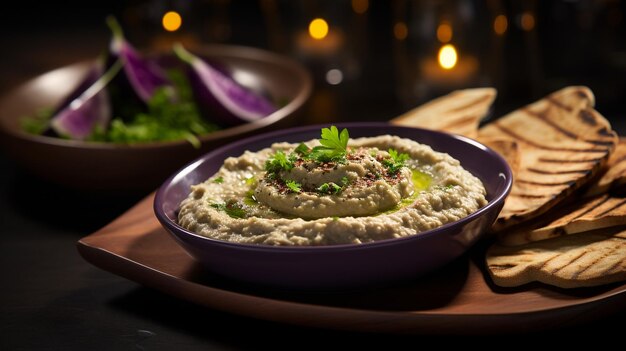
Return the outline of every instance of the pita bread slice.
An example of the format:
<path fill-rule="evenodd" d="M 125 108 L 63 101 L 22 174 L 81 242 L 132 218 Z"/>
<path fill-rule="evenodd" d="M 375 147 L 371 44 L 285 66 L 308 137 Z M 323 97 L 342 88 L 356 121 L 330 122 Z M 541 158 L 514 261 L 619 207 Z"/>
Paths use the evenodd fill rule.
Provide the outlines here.
<path fill-rule="evenodd" d="M 505 159 L 510 167 L 515 178 L 517 172 L 519 167 L 520 159 L 520 149 L 519 145 L 516 141 L 508 139 L 486 138 L 478 138 L 478 141 L 482 143 L 495 151 Z"/>
<path fill-rule="evenodd" d="M 498 231 L 539 216 L 560 202 L 595 176 L 606 162 L 617 141 L 617 137 L 607 120 L 592 108 L 594 97 L 587 87 L 569 87 L 558 91 L 536 102 L 512 112 L 480 129 L 478 138 L 501 138 L 517 142 L 520 150 L 519 166 L 511 192 L 493 228 Z"/>
<path fill-rule="evenodd" d="M 507 246 L 522 245 L 531 242 L 549 239 L 560 236 L 579 233 L 604 228 L 626 225 L 626 198 L 616 198 L 606 194 L 584 201 L 584 202 L 567 206 L 557 212 L 547 224 L 534 229 L 523 229 L 511 232 L 504 232 L 499 235 L 499 244 Z"/>
<path fill-rule="evenodd" d="M 476 137 L 480 120 L 486 116 L 497 94 L 495 89 L 491 88 L 477 88 L 454 91 L 447 95 L 438 98 L 416 108 L 390 121 L 393 124 L 414 127 L 418 127 L 463 135 L 472 138 Z"/>
<path fill-rule="evenodd" d="M 581 233 L 532 243 L 520 246 L 508 247 L 496 244 L 489 248 L 486 258 L 487 267 L 490 275 L 496 285 L 507 287 L 519 286 L 533 281 L 537 281 L 563 288 L 587 287 L 611 283 L 626 279 L 626 231 L 623 227 Z"/>
<path fill-rule="evenodd" d="M 620 136 L 618 144 L 608 160 L 607 166 L 607 170 L 597 182 L 592 185 L 585 195 L 586 196 L 592 196 L 605 193 L 610 191 L 617 194 L 626 194 L 626 138 Z"/>

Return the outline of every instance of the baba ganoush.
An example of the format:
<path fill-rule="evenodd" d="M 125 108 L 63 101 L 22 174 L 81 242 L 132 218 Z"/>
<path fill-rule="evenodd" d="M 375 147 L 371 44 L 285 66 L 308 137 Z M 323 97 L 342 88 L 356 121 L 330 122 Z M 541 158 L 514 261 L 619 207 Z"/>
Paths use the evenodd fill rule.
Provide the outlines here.
<path fill-rule="evenodd" d="M 333 126 L 322 130 L 322 138 L 298 144 L 276 143 L 270 147 L 256 152 L 247 151 L 241 156 L 227 158 L 219 171 L 204 182 L 191 187 L 190 195 L 181 203 L 178 219 L 181 226 L 200 235 L 215 239 L 241 243 L 276 245 L 318 245 L 357 244 L 418 234 L 465 217 L 487 204 L 486 191 L 480 180 L 462 167 L 459 161 L 447 154 L 434 151 L 431 147 L 407 139 L 389 135 L 350 139 L 347 130 L 340 131 Z"/>

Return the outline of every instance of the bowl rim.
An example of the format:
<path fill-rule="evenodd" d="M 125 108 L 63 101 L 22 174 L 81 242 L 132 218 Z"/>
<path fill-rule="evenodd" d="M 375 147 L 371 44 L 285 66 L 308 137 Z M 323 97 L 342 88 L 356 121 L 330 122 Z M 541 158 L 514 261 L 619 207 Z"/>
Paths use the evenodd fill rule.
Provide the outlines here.
<path fill-rule="evenodd" d="M 203 44 L 196 47 L 191 47 L 190 50 L 197 54 L 209 56 L 213 53 L 272 64 L 291 72 L 302 81 L 302 89 L 288 103 L 269 115 L 256 121 L 226 128 L 207 134 L 198 137 L 201 143 L 222 139 L 257 130 L 275 123 L 283 119 L 301 108 L 310 96 L 313 88 L 313 82 L 310 72 L 298 61 L 290 57 L 259 48 L 238 45 L 216 44 Z M 155 141 L 132 143 L 128 144 L 93 141 L 72 140 L 48 136 L 31 134 L 20 129 L 8 128 L 4 123 L 0 123 L 0 131 L 17 138 L 48 145 L 72 148 L 108 150 L 116 149 L 133 150 L 151 149 L 172 146 L 183 146 L 189 144 L 186 140 Z M 0 104 L 3 104 L 19 91 L 25 89 L 46 75 L 68 70 L 85 69 L 98 59 L 88 59 L 52 69 L 35 76 L 23 82 L 13 89 L 4 92 L 0 98 Z M 228 66 L 228 60 L 224 61 Z"/>
<path fill-rule="evenodd" d="M 281 252 L 342 251 L 363 250 L 383 246 L 397 245 L 406 241 L 423 240 L 435 235 L 442 234 L 450 229 L 462 226 L 478 217 L 483 215 L 504 201 L 511 191 L 513 180 L 512 170 L 504 158 L 487 146 L 475 140 L 461 135 L 420 128 L 394 125 L 386 122 L 349 122 L 331 124 L 341 128 L 379 127 L 417 130 L 428 133 L 433 133 L 445 138 L 453 138 L 472 145 L 484 151 L 503 165 L 505 174 L 500 173 L 500 176 L 504 176 L 505 184 L 503 190 L 484 206 L 473 213 L 463 218 L 417 234 L 398 238 L 392 238 L 358 244 L 346 244 L 311 246 L 278 246 L 232 242 L 206 237 L 187 230 L 169 218 L 163 209 L 163 204 L 166 191 L 171 187 L 174 181 L 179 179 L 184 172 L 183 178 L 199 165 L 219 154 L 231 149 L 264 140 L 270 140 L 285 135 L 316 130 L 330 125 L 327 123 L 290 128 L 261 134 L 230 143 L 203 155 L 185 165 L 168 178 L 157 190 L 153 203 L 153 209 L 158 220 L 171 233 L 177 236 L 181 233 L 199 240 L 204 240 L 208 243 L 220 246 L 247 250 Z"/>

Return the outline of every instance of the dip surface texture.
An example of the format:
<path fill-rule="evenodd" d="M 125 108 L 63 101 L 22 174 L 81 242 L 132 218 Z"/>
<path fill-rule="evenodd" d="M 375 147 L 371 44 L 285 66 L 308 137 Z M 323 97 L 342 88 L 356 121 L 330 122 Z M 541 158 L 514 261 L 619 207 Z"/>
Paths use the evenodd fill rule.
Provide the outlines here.
<path fill-rule="evenodd" d="M 385 135 L 376 137 L 351 139 L 343 157 L 323 162 L 310 158 L 308 153 L 321 143 L 317 139 L 301 144 L 278 143 L 257 152 L 246 151 L 242 156 L 227 158 L 219 171 L 205 182 L 192 186 L 190 195 L 181 204 L 178 217 L 180 226 L 203 236 L 232 242 L 290 246 L 356 244 L 414 235 L 466 217 L 487 204 L 485 188 L 479 179 L 461 167 L 459 161 L 446 154 L 433 151 L 429 146 L 395 136 Z"/>

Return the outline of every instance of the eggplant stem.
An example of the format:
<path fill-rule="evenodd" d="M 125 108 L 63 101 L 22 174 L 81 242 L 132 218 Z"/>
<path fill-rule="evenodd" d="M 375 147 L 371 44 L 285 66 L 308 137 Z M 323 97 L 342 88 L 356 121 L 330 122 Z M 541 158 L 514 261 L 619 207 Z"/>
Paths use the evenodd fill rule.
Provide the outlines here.
<path fill-rule="evenodd" d="M 114 64 L 95 82 L 86 90 L 78 97 L 84 101 L 94 96 L 108 85 L 113 79 L 121 69 L 123 66 L 123 62 L 120 60 L 116 60 Z"/>
<path fill-rule="evenodd" d="M 183 61 L 187 63 L 191 64 L 192 62 L 195 58 L 195 56 L 183 47 L 181 43 L 175 43 L 173 47 L 173 50 L 176 55 Z"/>
<path fill-rule="evenodd" d="M 106 17 L 106 22 L 108 26 L 112 32 L 114 37 L 123 38 L 124 36 L 123 30 L 120 24 L 114 16 L 111 15 Z"/>

